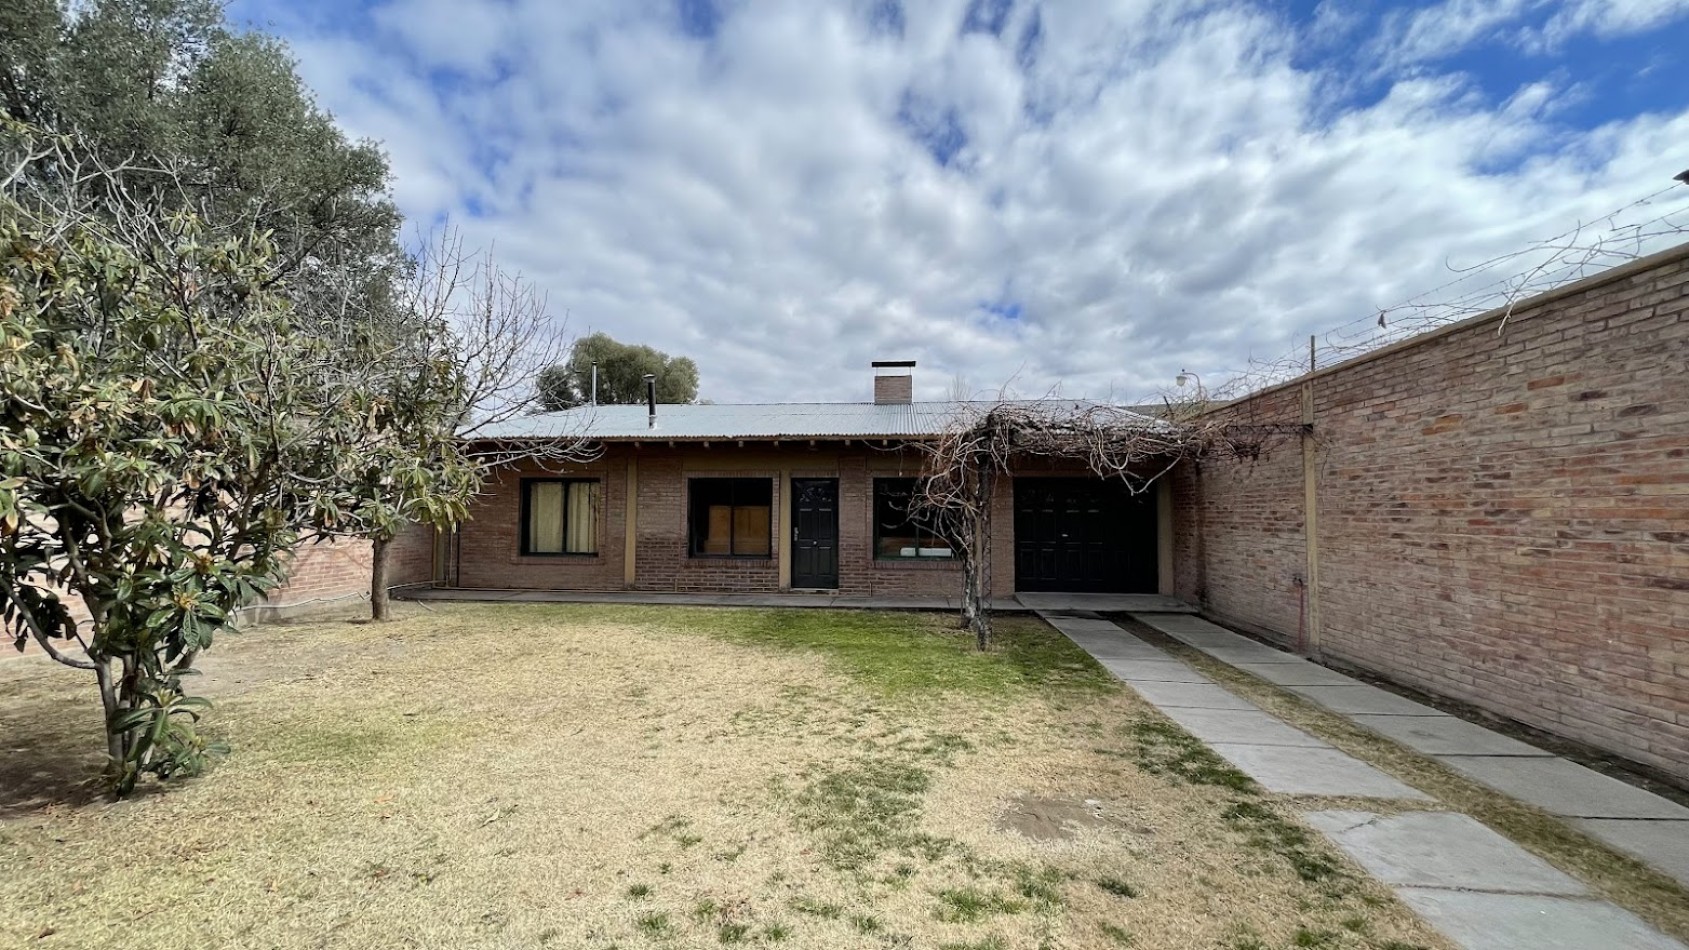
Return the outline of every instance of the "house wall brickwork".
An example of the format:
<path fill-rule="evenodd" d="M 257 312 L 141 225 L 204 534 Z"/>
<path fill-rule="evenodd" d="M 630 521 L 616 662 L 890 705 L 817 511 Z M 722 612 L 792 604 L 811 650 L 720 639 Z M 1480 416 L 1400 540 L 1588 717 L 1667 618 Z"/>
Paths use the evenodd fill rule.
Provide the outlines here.
<path fill-rule="evenodd" d="M 1315 435 L 1311 467 L 1317 493 L 1318 643 L 1325 656 L 1689 778 L 1689 245 L 1523 303 L 1505 321 L 1492 314 L 1320 372 L 1220 410 L 1218 420 L 1299 422 L 1302 384 L 1312 385 Z M 1174 519 L 1180 592 L 1218 619 L 1290 642 L 1309 616 L 1299 581 L 1307 574 L 1303 455 L 1294 441 L 1253 462 L 1209 460 L 1181 471 Z"/>
<path fill-rule="evenodd" d="M 837 478 L 839 482 L 839 591 L 847 594 L 959 598 L 962 584 L 959 562 L 950 559 L 892 560 L 874 558 L 873 479 L 916 476 L 921 470 L 921 456 L 878 445 L 797 442 L 775 446 L 747 443 L 609 445 L 600 460 L 551 472 L 552 476 L 601 478 L 598 554 L 594 557 L 526 556 L 520 554 L 521 478 L 547 475 L 531 467 L 504 472 L 493 478 L 450 548 L 444 582 L 467 588 L 767 592 L 780 590 L 789 574 L 789 489 L 792 478 Z M 700 477 L 756 477 L 770 479 L 775 512 L 770 557 L 750 559 L 695 557 L 689 553 L 688 482 Z M 1014 479 L 1003 480 L 994 498 L 993 595 L 1005 598 L 1014 592 Z M 1084 475 L 1083 470 L 1040 463 L 1016 473 L 1017 478 Z M 634 540 L 631 582 L 626 539 L 631 518 Z"/>

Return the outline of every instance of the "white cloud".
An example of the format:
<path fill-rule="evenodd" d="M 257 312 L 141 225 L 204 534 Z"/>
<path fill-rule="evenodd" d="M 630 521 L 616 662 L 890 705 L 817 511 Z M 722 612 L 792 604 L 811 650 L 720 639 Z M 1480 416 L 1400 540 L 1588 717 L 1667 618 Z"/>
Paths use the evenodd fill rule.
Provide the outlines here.
<path fill-rule="evenodd" d="M 960 31 L 967 3 L 909 3 L 888 20 L 883 1 L 773 2 L 731 7 L 709 42 L 685 36 L 669 7 L 516 0 L 393 0 L 372 17 L 374 36 L 283 22 L 307 80 L 350 132 L 386 142 L 402 206 L 422 224 L 446 213 L 542 285 L 576 332 L 596 329 L 698 359 L 705 395 L 719 401 L 866 398 L 871 358 L 919 358 L 918 392 L 937 398 L 958 372 L 978 387 L 1140 397 L 1188 366 L 1211 382 L 1250 356 L 1291 352 L 1309 332 L 1360 316 L 1447 280 L 1446 260 L 1482 260 L 1664 185 L 1678 169 L 1659 162 L 1689 136 L 1689 112 L 1621 118 L 1589 132 L 1555 126 L 1554 103 L 1566 85 L 1548 73 L 1499 102 L 1483 98 L 1463 78 L 1422 68 L 1375 102 L 1356 105 L 1339 70 L 1300 64 L 1295 30 L 1261 8 L 1200 3 L 1014 4 L 998 34 Z M 1451 4 L 1440 32 L 1400 21 L 1389 27 L 1416 49 L 1446 48 L 1498 27 L 1474 5 Z"/>
<path fill-rule="evenodd" d="M 1591 33 L 1604 38 L 1640 33 L 1689 14 L 1689 0 L 1573 0 L 1551 17 L 1540 33 L 1527 35 L 1529 39 L 1551 48 L 1580 33 Z"/>
<path fill-rule="evenodd" d="M 1689 14 L 1689 0 L 1443 0 L 1428 7 L 1394 12 L 1386 17 L 1384 27 L 1373 48 L 1384 66 L 1394 69 L 1447 57 L 1486 42 L 1494 42 L 1539 54 L 1550 53 L 1574 37 L 1587 34 L 1606 39 L 1645 32 Z"/>

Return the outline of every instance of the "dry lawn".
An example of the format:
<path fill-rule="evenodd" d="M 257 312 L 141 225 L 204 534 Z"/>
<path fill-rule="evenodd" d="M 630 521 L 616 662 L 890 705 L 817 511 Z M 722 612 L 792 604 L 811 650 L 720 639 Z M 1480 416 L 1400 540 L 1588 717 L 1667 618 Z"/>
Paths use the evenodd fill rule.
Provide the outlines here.
<path fill-rule="evenodd" d="M 341 622 L 263 627 L 224 640 L 206 658 L 201 690 L 218 701 L 208 725 L 234 749 L 211 773 L 109 805 L 79 783 L 99 770 L 97 707 L 84 675 L 35 658 L 0 663 L 0 868 L 9 893 L 0 917 L 0 946 L 95 948 L 684 948 L 725 946 L 991 948 L 1446 948 L 1444 942 L 1295 820 L 1301 803 L 1266 796 L 1111 679 L 1060 636 L 1033 619 L 1002 619 L 1002 648 L 982 657 L 941 616 L 853 612 L 456 605 L 379 626 Z"/>

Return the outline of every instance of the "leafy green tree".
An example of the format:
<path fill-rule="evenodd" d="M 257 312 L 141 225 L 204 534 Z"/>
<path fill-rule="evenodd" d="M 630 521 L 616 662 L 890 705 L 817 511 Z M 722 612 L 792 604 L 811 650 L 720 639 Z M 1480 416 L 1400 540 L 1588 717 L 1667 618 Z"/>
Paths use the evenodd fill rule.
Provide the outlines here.
<path fill-rule="evenodd" d="M 597 362 L 597 401 L 602 404 L 638 404 L 646 401 L 645 374 L 656 376 L 657 400 L 663 403 L 690 403 L 696 400 L 699 380 L 696 364 L 687 357 L 672 357 L 649 346 L 621 343 L 599 331 L 576 341 L 567 361 L 542 371 L 537 379 L 537 403 L 540 411 L 557 411 L 587 404 L 593 399 L 593 362 Z"/>
<path fill-rule="evenodd" d="M 229 29 L 218 0 L 95 0 L 72 4 L 54 0 L 8 0 L 0 6 L 0 110 L 39 129 L 78 136 L 77 143 L 112 172 L 110 186 L 170 209 L 191 209 L 210 227 L 271 232 L 274 252 L 270 281 L 288 280 L 291 298 L 302 315 L 331 312 L 352 287 L 362 311 L 379 308 L 408 264 L 397 237 L 401 219 L 387 192 L 388 165 L 378 145 L 348 142 L 303 86 L 285 45 L 271 36 Z M 148 170 L 162 163 L 179 173 L 164 179 Z"/>
<path fill-rule="evenodd" d="M 284 554 L 300 542 L 333 531 L 360 506 L 356 472 L 386 462 L 370 421 L 387 411 L 364 380 L 382 352 L 369 335 L 351 344 L 304 332 L 276 274 L 276 249 L 265 235 L 217 236 L 189 212 L 157 213 L 107 202 L 94 214 L 80 188 L 111 176 L 77 149 L 6 122 L 5 189 L 0 194 L 0 620 L 19 647 L 32 640 L 55 660 L 94 673 L 104 707 L 111 781 L 124 794 L 146 772 L 162 777 L 199 770 L 211 748 L 193 728 L 204 702 L 182 689 L 194 656 L 231 624 L 234 614 L 281 580 Z M 31 175 L 31 164 L 56 168 L 51 174 Z"/>

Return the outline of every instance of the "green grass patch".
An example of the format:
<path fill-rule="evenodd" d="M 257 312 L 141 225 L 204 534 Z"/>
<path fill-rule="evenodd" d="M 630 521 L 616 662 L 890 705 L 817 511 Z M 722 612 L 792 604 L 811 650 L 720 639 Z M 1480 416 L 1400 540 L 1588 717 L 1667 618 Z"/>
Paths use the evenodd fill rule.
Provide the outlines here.
<path fill-rule="evenodd" d="M 751 936 L 751 926 L 743 923 L 725 923 L 718 927 L 717 934 L 719 942 L 723 944 L 737 944 L 745 942 Z"/>
<path fill-rule="evenodd" d="M 1118 946 L 1127 947 L 1133 945 L 1133 938 L 1130 932 L 1119 926 L 1107 922 L 1099 924 L 1100 931 Z"/>
<path fill-rule="evenodd" d="M 938 919 L 952 923 L 972 923 L 1000 914 L 1017 914 L 1025 910 L 1025 905 L 1000 893 L 971 887 L 941 890 L 937 894 L 940 905 L 936 912 Z"/>
<path fill-rule="evenodd" d="M 640 932 L 651 937 L 665 937 L 673 934 L 674 928 L 667 912 L 658 911 L 643 914 L 636 918 L 635 925 Z"/>
<path fill-rule="evenodd" d="M 851 871 L 864 870 L 886 853 L 920 856 L 932 862 L 953 848 L 953 842 L 913 831 L 925 793 L 932 783 L 929 771 L 905 762 L 884 758 L 863 758 L 849 765 L 823 773 L 797 796 L 801 823 L 821 836 L 820 854 L 835 869 Z"/>
<path fill-rule="evenodd" d="M 1063 905 L 1062 885 L 1069 876 L 1055 868 L 1035 869 L 1023 866 L 1015 869 L 1015 892 L 1042 911 L 1052 911 Z"/>
<path fill-rule="evenodd" d="M 1138 895 L 1137 889 L 1130 883 L 1112 876 L 1104 876 L 1096 880 L 1096 885 L 1102 890 L 1115 896 L 1125 899 L 1135 899 Z"/>
<path fill-rule="evenodd" d="M 574 604 L 568 605 L 522 605 L 529 610 L 543 609 L 556 621 L 570 623 L 608 623 L 637 625 L 654 632 L 673 631 L 697 632 L 740 644 L 777 649 L 799 649 L 822 654 L 861 684 L 895 696 L 956 691 L 978 695 L 997 695 L 1031 689 L 1094 692 L 1119 688 L 1111 675 L 1071 641 L 1033 616 L 1002 615 L 995 618 L 995 644 L 989 652 L 979 652 L 971 635 L 957 627 L 955 615 L 948 612 L 924 612 L 803 609 L 692 608 Z"/>
<path fill-rule="evenodd" d="M 851 923 L 858 932 L 864 934 L 870 934 L 878 932 L 884 928 L 879 919 L 871 915 L 854 915 L 851 919 Z"/>
<path fill-rule="evenodd" d="M 1228 763 L 1209 747 L 1174 723 L 1158 715 L 1137 716 L 1123 728 L 1133 743 L 1132 758 L 1145 772 L 1193 784 L 1221 787 L 1248 794 L 1258 793 L 1259 788 L 1251 778 Z"/>
<path fill-rule="evenodd" d="M 630 899 L 643 899 L 647 897 L 652 893 L 652 889 L 650 885 L 641 883 L 636 883 L 628 887 L 626 893 Z"/>
<path fill-rule="evenodd" d="M 791 899 L 790 906 L 796 911 L 803 914 L 829 920 L 837 919 L 843 914 L 844 908 L 836 903 L 822 901 L 808 896 L 800 896 Z"/>
<path fill-rule="evenodd" d="M 1222 815 L 1226 823 L 1244 834 L 1246 843 L 1253 848 L 1276 855 L 1286 861 L 1301 880 L 1324 887 L 1336 896 L 1346 893 L 1350 877 L 1332 853 L 1315 839 L 1306 829 L 1279 814 L 1266 804 L 1256 801 L 1237 801 L 1228 805 Z"/>

